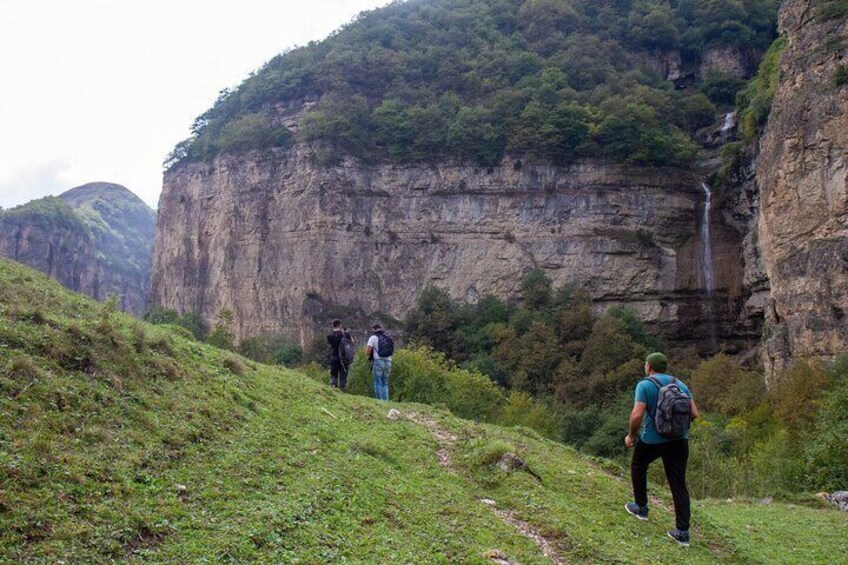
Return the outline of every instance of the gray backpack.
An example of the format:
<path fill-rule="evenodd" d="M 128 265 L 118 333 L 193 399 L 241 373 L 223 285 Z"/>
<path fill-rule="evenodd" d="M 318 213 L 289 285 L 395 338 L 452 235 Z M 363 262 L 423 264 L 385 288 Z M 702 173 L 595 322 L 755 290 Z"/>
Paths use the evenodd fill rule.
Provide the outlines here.
<path fill-rule="evenodd" d="M 680 438 L 689 430 L 691 422 L 691 398 L 679 386 L 675 377 L 671 377 L 671 382 L 666 385 L 662 385 L 659 380 L 652 376 L 648 376 L 647 380 L 651 381 L 659 389 L 657 403 L 653 416 L 655 428 L 660 435 L 669 439 Z"/>

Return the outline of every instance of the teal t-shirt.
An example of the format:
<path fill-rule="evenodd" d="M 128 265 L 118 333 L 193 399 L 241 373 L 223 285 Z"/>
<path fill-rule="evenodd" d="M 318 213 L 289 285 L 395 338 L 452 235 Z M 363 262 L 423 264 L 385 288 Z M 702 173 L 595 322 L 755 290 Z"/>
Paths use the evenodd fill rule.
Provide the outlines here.
<path fill-rule="evenodd" d="M 635 402 L 641 402 L 646 404 L 647 408 L 646 412 L 643 418 L 642 429 L 640 436 L 640 441 L 649 444 L 657 444 L 666 443 L 674 440 L 661 436 L 656 430 L 653 419 L 653 415 L 657 405 L 659 388 L 646 377 L 637 384 L 635 395 Z M 671 382 L 672 376 L 665 374 L 655 373 L 653 376 L 664 386 Z M 692 397 L 691 393 L 686 385 L 681 380 L 677 379 L 678 385 L 682 391 Z M 681 438 L 687 440 L 689 436 L 688 431 Z"/>

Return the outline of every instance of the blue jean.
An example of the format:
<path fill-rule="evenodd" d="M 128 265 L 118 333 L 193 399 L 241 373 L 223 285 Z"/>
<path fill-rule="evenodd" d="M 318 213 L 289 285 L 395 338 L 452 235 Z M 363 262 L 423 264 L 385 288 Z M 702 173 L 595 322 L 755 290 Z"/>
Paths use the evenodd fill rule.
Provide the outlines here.
<path fill-rule="evenodd" d="M 391 368 L 391 358 L 387 359 L 373 359 L 372 372 L 374 387 L 374 397 L 378 399 L 385 400 L 389 400 L 389 394 L 388 381 Z"/>

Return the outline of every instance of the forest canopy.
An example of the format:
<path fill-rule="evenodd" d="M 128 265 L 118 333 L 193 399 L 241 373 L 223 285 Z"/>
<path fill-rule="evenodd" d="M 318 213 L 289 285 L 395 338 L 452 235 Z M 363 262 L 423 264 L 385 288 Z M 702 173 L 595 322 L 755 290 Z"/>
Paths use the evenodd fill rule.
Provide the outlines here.
<path fill-rule="evenodd" d="M 404 162 L 455 160 L 489 166 L 499 163 L 505 153 L 530 160 L 564 165 L 587 155 L 633 164 L 677 165 L 691 161 L 697 147 L 690 136 L 716 113 L 715 104 L 725 103 L 742 84 L 719 88 L 692 88 L 679 89 L 664 79 L 657 63 L 666 52 L 679 53 L 685 66 L 695 64 L 707 48 L 736 48 L 758 59 L 776 37 L 777 0 L 409 0 L 364 13 L 326 39 L 277 55 L 235 89 L 223 91 L 212 108 L 195 120 L 190 138 L 179 144 L 165 162 L 166 168 L 185 162 L 208 160 L 218 154 L 285 146 L 297 141 L 316 142 L 327 149 L 319 156 L 326 165 L 346 154 L 370 163 L 385 159 Z M 311 103 L 296 136 L 279 119 L 280 110 L 300 107 Z"/>

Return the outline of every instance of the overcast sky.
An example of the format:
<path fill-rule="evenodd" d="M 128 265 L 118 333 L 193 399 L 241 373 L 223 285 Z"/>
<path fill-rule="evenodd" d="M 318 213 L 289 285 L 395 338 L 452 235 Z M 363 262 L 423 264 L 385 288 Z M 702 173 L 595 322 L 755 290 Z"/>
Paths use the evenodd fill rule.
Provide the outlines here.
<path fill-rule="evenodd" d="M 44 195 L 57 194 L 86 182 L 105 181 L 124 185 L 155 208 L 161 188 L 163 159 L 177 142 L 187 137 L 193 119 L 211 106 L 221 89 L 238 85 L 252 71 L 284 49 L 323 38 L 362 11 L 388 4 L 388 0 L 245 0 L 224 2 L 219 0 L 0 0 L 0 206 L 10 207 Z"/>

